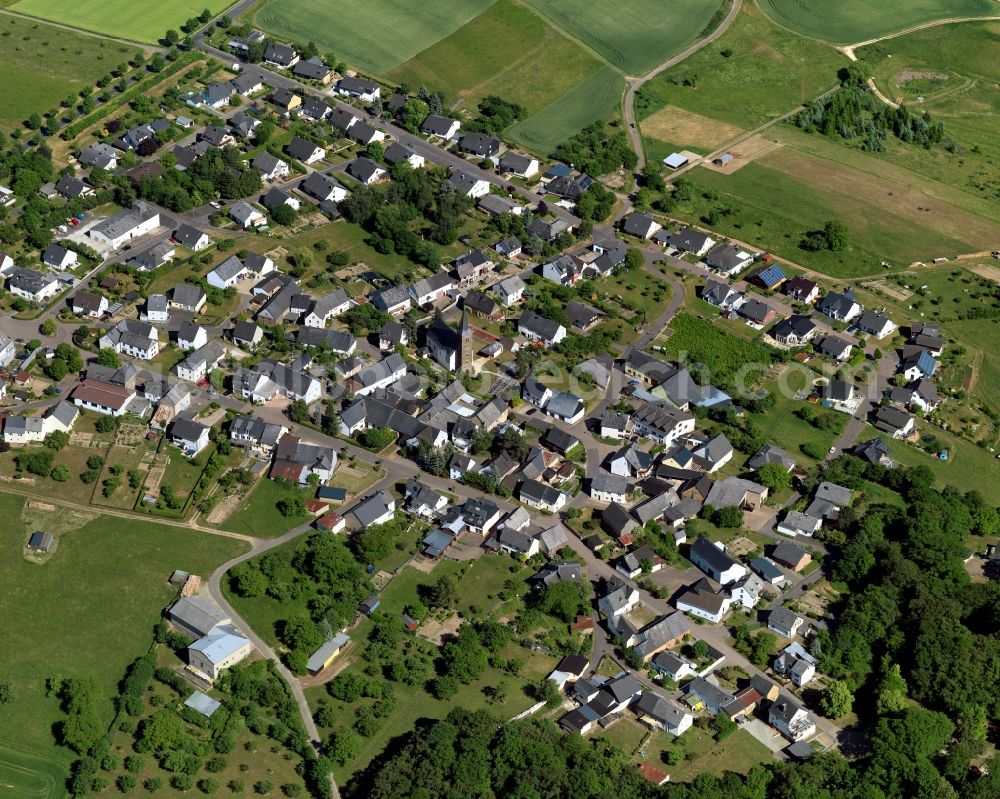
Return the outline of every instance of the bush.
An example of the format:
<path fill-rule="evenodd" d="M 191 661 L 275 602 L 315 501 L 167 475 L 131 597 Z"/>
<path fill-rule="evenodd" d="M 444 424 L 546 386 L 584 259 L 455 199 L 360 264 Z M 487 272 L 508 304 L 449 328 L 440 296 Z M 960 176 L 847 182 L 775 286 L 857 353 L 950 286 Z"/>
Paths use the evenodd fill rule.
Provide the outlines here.
<path fill-rule="evenodd" d="M 222 771 L 226 768 L 227 762 L 226 758 L 217 756 L 211 758 L 206 762 L 205 767 L 206 771 L 213 773 L 217 773 Z"/>
<path fill-rule="evenodd" d="M 126 771 L 134 774 L 141 771 L 145 764 L 145 759 L 140 755 L 134 754 L 126 757 L 124 763 Z"/>

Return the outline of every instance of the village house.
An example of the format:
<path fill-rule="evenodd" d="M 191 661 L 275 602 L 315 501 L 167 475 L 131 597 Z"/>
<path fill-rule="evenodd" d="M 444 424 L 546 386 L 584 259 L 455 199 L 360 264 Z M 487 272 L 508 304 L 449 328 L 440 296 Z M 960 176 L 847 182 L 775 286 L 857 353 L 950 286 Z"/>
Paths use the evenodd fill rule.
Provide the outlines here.
<path fill-rule="evenodd" d="M 107 312 L 109 305 L 108 299 L 104 296 L 96 293 L 84 290 L 80 290 L 74 296 L 72 303 L 72 309 L 75 314 L 86 316 L 96 319 L 100 319 Z"/>
<path fill-rule="evenodd" d="M 518 320 L 518 331 L 530 340 L 542 342 L 547 347 L 552 347 L 566 337 L 566 331 L 563 326 L 529 310 L 524 310 Z"/>
<path fill-rule="evenodd" d="M 380 86 L 375 82 L 358 77 L 344 76 L 337 83 L 336 90 L 339 94 L 358 99 L 371 103 L 380 97 Z"/>
<path fill-rule="evenodd" d="M 800 616 L 787 608 L 781 607 L 777 607 L 770 611 L 767 623 L 768 629 L 785 638 L 792 639 L 798 634 L 801 627 L 805 624 L 805 620 Z"/>
<path fill-rule="evenodd" d="M 726 585 L 740 579 L 746 575 L 747 569 L 726 553 L 724 545 L 720 542 L 713 542 L 700 535 L 690 549 L 689 558 L 692 563 L 721 585 Z"/>
<path fill-rule="evenodd" d="M 819 295 L 819 287 L 817 283 L 804 277 L 795 276 L 786 281 L 782 290 L 787 296 L 795 302 L 806 304 L 810 304 L 815 302 Z"/>
<path fill-rule="evenodd" d="M 756 257 L 756 253 L 744 249 L 732 243 L 724 242 L 715 246 L 704 255 L 704 263 L 711 269 L 728 277 L 733 277 L 752 263 Z M 671 246 L 676 246 L 673 239 L 671 239 Z"/>
<path fill-rule="evenodd" d="M 849 290 L 842 293 L 834 292 L 828 292 L 817 304 L 817 310 L 834 320 L 844 323 L 848 323 L 862 312 L 863 308 L 855 299 L 853 292 Z"/>
<path fill-rule="evenodd" d="M 274 459 L 270 473 L 271 478 L 281 477 L 306 486 L 310 477 L 314 475 L 322 485 L 328 483 L 337 467 L 338 460 L 336 452 L 333 448 L 305 442 L 296 436 L 285 434 L 279 440 L 274 450 Z"/>
<path fill-rule="evenodd" d="M 401 162 L 406 162 L 414 169 L 422 169 L 425 165 L 425 158 L 409 147 L 399 142 L 395 142 L 386 148 L 383 154 L 385 162 L 391 165 Z"/>

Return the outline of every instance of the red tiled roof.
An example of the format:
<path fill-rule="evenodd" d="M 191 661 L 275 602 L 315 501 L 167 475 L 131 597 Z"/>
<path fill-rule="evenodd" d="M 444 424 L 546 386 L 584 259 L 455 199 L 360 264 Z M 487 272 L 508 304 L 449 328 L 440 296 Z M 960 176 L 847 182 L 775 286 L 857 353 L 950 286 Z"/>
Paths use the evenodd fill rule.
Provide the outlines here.
<path fill-rule="evenodd" d="M 275 460 L 270 471 L 270 476 L 272 479 L 277 478 L 282 478 L 298 482 L 300 478 L 304 465 L 295 463 L 287 460 Z"/>
<path fill-rule="evenodd" d="M 669 779 L 669 774 L 665 771 L 648 763 L 643 763 L 639 765 L 639 770 L 643 777 L 659 786 Z"/>
<path fill-rule="evenodd" d="M 334 529 L 343 521 L 343 517 L 338 513 L 334 511 L 330 511 L 316 520 L 315 525 L 320 528 L 330 530 Z"/>
<path fill-rule="evenodd" d="M 580 632 L 594 629 L 595 625 L 593 618 L 581 615 L 577 617 L 576 621 L 570 626 L 570 632 Z"/>
<path fill-rule="evenodd" d="M 305 502 L 306 509 L 311 513 L 320 513 L 329 507 L 329 503 L 319 500 L 312 499 Z"/>

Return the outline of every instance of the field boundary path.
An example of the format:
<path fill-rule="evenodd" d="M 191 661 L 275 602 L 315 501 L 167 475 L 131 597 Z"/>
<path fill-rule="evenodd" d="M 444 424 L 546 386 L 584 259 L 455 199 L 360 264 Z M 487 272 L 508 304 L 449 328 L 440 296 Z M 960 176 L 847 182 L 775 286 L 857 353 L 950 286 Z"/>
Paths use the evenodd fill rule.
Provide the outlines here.
<path fill-rule="evenodd" d="M 903 36 L 929 28 L 943 25 L 969 22 L 1000 21 L 1000 16 L 966 17 L 957 17 L 934 20 L 881 36 L 849 45 L 840 45 L 835 47 L 851 61 L 858 61 L 855 50 L 878 42 Z"/>
<path fill-rule="evenodd" d="M 957 17 L 931 21 L 878 37 L 853 44 L 836 46 L 839 51 L 852 62 L 858 61 L 856 50 L 879 42 L 903 36 L 926 29 L 943 25 L 971 22 L 996 21 L 1000 20 L 1000 16 L 986 16 L 982 17 Z M 878 99 L 891 108 L 898 109 L 900 105 L 886 96 L 877 86 L 873 77 L 868 77 L 867 85 Z"/>
<path fill-rule="evenodd" d="M 646 83 L 715 40 L 725 33 L 734 21 L 742 6 L 742 0 L 732 0 L 728 13 L 716 28 L 706 36 L 695 41 L 679 53 L 673 56 L 642 76 L 625 76 L 627 87 L 623 97 L 623 115 L 632 147 L 638 157 L 636 171 L 640 173 L 645 165 L 645 157 L 641 136 L 634 117 L 634 100 L 636 92 Z"/>
<path fill-rule="evenodd" d="M 830 88 L 806 103 L 802 103 L 791 110 L 779 116 L 769 120 L 748 131 L 744 131 L 732 139 L 724 143 L 710 153 L 696 159 L 692 159 L 686 164 L 672 171 L 667 179 L 671 180 L 701 164 L 711 161 L 733 148 L 777 124 L 786 120 L 805 109 L 813 103 L 822 101 L 832 94 L 839 88 L 839 84 Z"/>

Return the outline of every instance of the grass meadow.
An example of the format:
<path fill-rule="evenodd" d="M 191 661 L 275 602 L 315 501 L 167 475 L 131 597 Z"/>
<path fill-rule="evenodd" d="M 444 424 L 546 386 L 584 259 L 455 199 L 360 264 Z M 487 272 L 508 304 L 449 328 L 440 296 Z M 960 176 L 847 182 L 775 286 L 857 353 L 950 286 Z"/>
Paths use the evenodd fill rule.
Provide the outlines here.
<path fill-rule="evenodd" d="M 636 115 L 642 121 L 668 104 L 719 122 L 750 129 L 791 110 L 837 84 L 837 70 L 848 61 L 830 45 L 795 34 L 775 24 L 754 3 L 744 3 L 733 25 L 716 41 L 693 54 L 642 87 L 635 100 Z M 707 137 L 714 146 L 723 143 L 712 139 L 707 129 L 693 144 L 705 143 Z M 643 124 L 643 133 L 662 138 L 664 133 L 648 130 Z"/>
<path fill-rule="evenodd" d="M 555 24 L 601 55 L 609 63 L 626 74 L 637 75 L 645 73 L 675 54 L 697 38 L 721 5 L 720 0 L 674 0 L 668 4 L 657 0 L 610 0 L 597 4 L 589 0 L 527 0 L 531 5 Z"/>
<path fill-rule="evenodd" d="M 176 29 L 187 20 L 198 15 L 206 8 L 217 14 L 231 5 L 231 0 L 162 0 L 156 3 L 143 3 L 140 11 L 135 4 L 124 0 L 21 0 L 12 6 L 13 11 L 93 32 L 144 43 L 157 43 L 169 28 Z"/>
<path fill-rule="evenodd" d="M 137 52 L 135 47 L 58 29 L 42 23 L 10 16 L 0 16 L 0 128 L 18 126 L 35 111 L 40 113 L 57 106 L 61 100 L 89 85 L 119 64 L 129 60 Z"/>
<path fill-rule="evenodd" d="M 719 216 L 712 228 L 835 278 L 847 278 L 884 273 L 881 263 L 884 259 L 897 267 L 989 248 L 1000 233 L 997 223 L 950 203 L 948 186 L 939 186 L 912 173 L 882 171 L 878 158 L 867 158 L 854 165 L 784 146 L 728 175 L 699 167 L 685 176 L 697 187 L 692 200 L 681 205 L 676 213 L 696 220 L 714 210 Z M 807 252 L 799 246 L 804 234 L 834 219 L 844 222 L 850 231 L 851 244 L 848 250 Z M 933 196 L 936 189 L 949 201 Z M 839 152 L 854 153 L 830 143 Z"/>
<path fill-rule="evenodd" d="M 290 517 L 283 516 L 277 508 L 277 503 L 282 500 L 299 496 L 304 500 L 312 498 L 312 492 L 292 487 L 264 477 L 251 490 L 236 509 L 221 526 L 225 530 L 258 537 L 276 537 L 309 520 L 309 515 Z"/>
<path fill-rule="evenodd" d="M 0 783 L 21 786 L 13 796 L 47 796 L 35 789 L 66 768 L 71 753 L 55 746 L 51 727 L 60 717 L 57 700 L 45 692 L 48 679 L 75 676 L 97 679 L 108 700 L 108 711 L 127 663 L 148 646 L 151 628 L 173 595 L 165 582 L 175 568 L 207 576 L 219 564 L 243 551 L 243 543 L 179 528 L 99 517 L 70 530 L 63 524 L 54 551 L 41 563 L 26 559 L 23 549 L 28 535 L 43 522 L 22 523 L 23 498 L 0 493 L 0 515 L 9 521 L 0 528 L 0 578 L 6 587 L 0 598 L 0 638 L 4 643 L 0 678 L 13 684 L 14 702 L 4 707 L 4 722 L 0 727 Z M 61 781 L 56 792 L 49 795 L 63 796 Z"/>
<path fill-rule="evenodd" d="M 334 53 L 337 57 L 374 74 L 384 75 L 451 34 L 489 8 L 495 0 L 435 0 L 421 4 L 418 14 L 413 5 L 405 0 L 371 0 L 361 3 L 350 0 L 270 0 L 255 14 L 254 23 L 272 34 L 299 42 L 315 41 L 320 50 Z"/>
<path fill-rule="evenodd" d="M 618 114 L 625 83 L 621 75 L 610 67 L 603 67 L 534 115 L 517 123 L 508 130 L 508 135 L 531 151 L 544 155 L 550 154 L 556 146 L 592 123 Z"/>
<path fill-rule="evenodd" d="M 1000 186 L 1000 166 L 994 156 L 1000 147 L 1000 130 L 996 87 L 1000 80 L 1000 64 L 995 56 L 1000 22 L 982 22 L 941 26 L 885 41 L 860 49 L 857 55 L 870 63 L 878 87 L 886 96 L 944 122 L 946 138 L 953 142 L 952 147 L 926 150 L 898 145 L 889 148 L 882 157 L 965 191 L 994 205 Z"/>
<path fill-rule="evenodd" d="M 987 502 L 994 504 L 1000 503 L 1000 481 L 987 478 L 991 474 L 996 475 L 998 466 L 995 455 L 972 444 L 965 440 L 927 424 L 918 422 L 918 430 L 922 436 L 926 435 L 935 437 L 933 447 L 936 451 L 947 449 L 949 453 L 948 461 L 944 461 L 908 442 L 886 438 L 893 459 L 907 466 L 926 465 L 935 476 L 935 483 L 940 488 L 946 485 L 952 485 L 964 490 L 978 490 Z M 866 428 L 860 440 L 866 440 L 878 434 L 873 428 Z"/>
<path fill-rule="evenodd" d="M 836 4 L 824 0 L 761 0 L 761 5 L 770 16 L 782 25 L 805 35 L 842 44 L 855 43 L 937 20 L 956 17 L 984 16 L 996 13 L 996 4 L 990 0 L 880 0 L 876 4 L 866 0 L 837 0 Z"/>
<path fill-rule="evenodd" d="M 600 61 L 579 44 L 558 32 L 539 16 L 513 0 L 499 0 L 481 14 L 446 38 L 438 42 L 389 73 L 389 79 L 415 88 L 422 85 L 443 92 L 449 103 L 457 101 L 474 113 L 477 100 L 494 93 L 524 106 L 528 114 L 536 113 L 600 68 Z"/>

